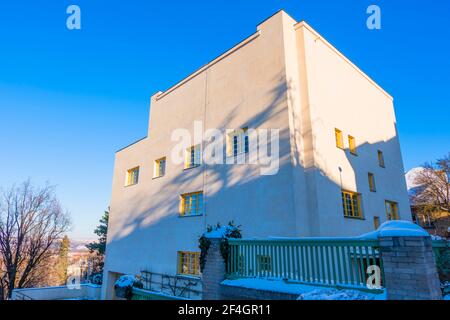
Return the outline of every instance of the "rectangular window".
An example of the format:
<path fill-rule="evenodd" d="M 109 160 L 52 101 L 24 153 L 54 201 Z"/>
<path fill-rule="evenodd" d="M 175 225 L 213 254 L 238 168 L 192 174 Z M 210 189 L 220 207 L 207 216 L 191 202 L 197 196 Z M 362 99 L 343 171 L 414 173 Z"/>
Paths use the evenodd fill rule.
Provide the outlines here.
<path fill-rule="evenodd" d="M 201 162 L 201 147 L 199 143 L 198 145 L 192 146 L 186 149 L 185 158 L 185 169 L 191 168 L 194 167 L 199 166 Z"/>
<path fill-rule="evenodd" d="M 344 217 L 355 218 L 363 218 L 362 212 L 361 209 L 361 195 L 358 193 L 343 190 L 342 193 L 342 201 L 343 207 Z"/>
<path fill-rule="evenodd" d="M 386 215 L 388 220 L 399 220 L 398 207 L 398 203 L 396 202 L 386 200 L 385 203 L 386 211 Z"/>
<path fill-rule="evenodd" d="M 348 138 L 349 147 L 350 153 L 354 154 L 352 155 L 357 155 L 356 144 L 355 139 L 354 137 L 349 135 Z"/>
<path fill-rule="evenodd" d="M 370 173 L 368 173 L 368 177 L 369 187 L 371 192 L 376 192 L 376 188 L 374 174 Z"/>
<path fill-rule="evenodd" d="M 228 134 L 227 141 L 227 156 L 236 156 L 239 154 L 244 153 L 248 153 L 249 151 L 249 143 L 248 128 L 243 128 L 234 131 Z"/>
<path fill-rule="evenodd" d="M 374 229 L 376 230 L 378 229 L 380 224 L 380 220 L 378 216 L 374 216 Z"/>
<path fill-rule="evenodd" d="M 335 133 L 336 147 L 342 149 L 344 149 L 343 135 L 341 130 L 335 128 Z"/>
<path fill-rule="evenodd" d="M 258 255 L 257 258 L 258 266 L 258 270 L 261 271 L 266 272 L 270 272 L 272 269 L 271 256 L 263 255 Z"/>
<path fill-rule="evenodd" d="M 199 192 L 189 193 L 181 195 L 180 211 L 180 215 L 183 216 L 189 216 L 202 215 L 203 213 L 203 192 L 201 191 Z"/>
<path fill-rule="evenodd" d="M 191 252 L 179 251 L 178 254 L 178 274 L 189 275 L 200 275 L 200 252 Z"/>
<path fill-rule="evenodd" d="M 137 167 L 127 170 L 126 181 L 126 186 L 129 186 L 134 185 L 138 183 L 139 175 L 139 167 Z"/>
<path fill-rule="evenodd" d="M 154 178 L 161 177 L 165 175 L 166 160 L 166 156 L 162 158 L 154 161 Z"/>
<path fill-rule="evenodd" d="M 384 158 L 383 153 L 382 151 L 378 150 L 378 162 L 380 167 L 384 168 L 385 166 Z"/>

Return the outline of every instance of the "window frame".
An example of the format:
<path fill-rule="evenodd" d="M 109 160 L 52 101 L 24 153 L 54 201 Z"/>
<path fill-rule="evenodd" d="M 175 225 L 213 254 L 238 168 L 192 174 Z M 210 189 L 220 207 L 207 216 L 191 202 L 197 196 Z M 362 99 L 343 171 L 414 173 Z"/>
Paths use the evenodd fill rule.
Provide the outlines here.
<path fill-rule="evenodd" d="M 362 197 L 361 193 L 355 192 L 348 190 L 342 189 L 341 192 L 341 197 L 343 213 L 344 217 L 346 218 L 363 220 L 364 219 L 364 215 L 362 209 Z M 348 204 L 344 195 L 349 195 L 352 197 L 351 200 L 351 212 L 354 212 L 354 202 L 353 197 L 356 196 L 357 202 L 358 216 L 354 215 L 351 215 L 347 214 L 348 210 L 347 209 Z"/>
<path fill-rule="evenodd" d="M 190 251 L 177 251 L 177 274 L 179 275 L 190 276 L 199 276 L 201 275 L 200 264 L 200 252 Z M 185 271 L 182 269 L 185 264 L 186 261 L 187 269 L 189 270 Z M 186 256 L 189 260 L 184 259 L 182 258 Z M 194 259 L 193 264 L 192 266 L 192 259 Z M 191 267 L 193 267 L 192 271 Z"/>
<path fill-rule="evenodd" d="M 357 156 L 357 151 L 356 140 L 354 136 L 350 135 L 348 135 L 349 152 L 353 155 Z"/>
<path fill-rule="evenodd" d="M 186 193 L 180 195 L 179 216 L 181 217 L 185 217 L 202 216 L 204 213 L 204 204 L 203 191 L 198 191 L 194 192 Z M 191 200 L 189 201 L 191 202 L 189 206 L 191 207 L 190 213 L 186 213 L 186 198 L 193 199 L 192 197 L 197 195 L 202 197 L 200 202 L 200 197 L 196 198 L 195 204 L 196 208 L 195 213 L 192 213 L 192 206 L 193 201 Z"/>
<path fill-rule="evenodd" d="M 154 160 L 154 167 L 153 178 L 159 178 L 165 176 L 166 170 L 166 168 L 167 160 L 165 156 L 158 159 Z M 164 162 L 164 166 L 162 174 L 161 173 L 161 162 Z"/>
<path fill-rule="evenodd" d="M 400 215 L 398 206 L 398 202 L 393 201 L 389 200 L 385 200 L 385 205 L 386 217 L 388 221 L 393 221 L 400 220 Z M 390 209 L 395 208 L 394 213 L 394 214 L 396 218 L 394 219 L 390 219 L 390 216 L 388 212 L 388 204 Z"/>
<path fill-rule="evenodd" d="M 241 154 L 249 154 L 249 142 L 248 127 L 242 127 L 244 128 L 237 129 L 232 131 L 227 134 L 226 151 L 227 157 L 236 157 Z"/>
<path fill-rule="evenodd" d="M 376 188 L 375 175 L 373 173 L 369 172 L 368 174 L 368 178 L 369 188 L 370 192 L 376 192 Z"/>
<path fill-rule="evenodd" d="M 374 216 L 373 219 L 374 225 L 374 229 L 377 230 L 379 228 L 380 224 L 380 217 L 378 216 Z"/>
<path fill-rule="evenodd" d="M 201 144 L 197 144 L 189 147 L 185 149 L 185 157 L 184 170 L 194 168 L 200 166 L 202 161 L 201 157 L 202 158 Z M 197 164 L 196 160 L 197 161 L 199 162 Z"/>
<path fill-rule="evenodd" d="M 131 186 L 136 185 L 139 183 L 139 180 L 140 166 L 136 166 L 132 168 L 127 170 L 126 173 L 125 186 L 127 187 Z M 134 172 L 137 172 L 137 174 L 138 175 L 134 176 Z M 131 179 L 132 177 L 135 177 L 135 179 Z"/>
<path fill-rule="evenodd" d="M 385 164 L 383 151 L 379 150 L 377 150 L 377 154 L 378 162 L 379 167 L 384 168 L 385 168 Z"/>
<path fill-rule="evenodd" d="M 335 128 L 335 139 L 336 147 L 342 150 L 344 150 L 345 149 L 343 135 L 342 131 L 339 129 Z"/>

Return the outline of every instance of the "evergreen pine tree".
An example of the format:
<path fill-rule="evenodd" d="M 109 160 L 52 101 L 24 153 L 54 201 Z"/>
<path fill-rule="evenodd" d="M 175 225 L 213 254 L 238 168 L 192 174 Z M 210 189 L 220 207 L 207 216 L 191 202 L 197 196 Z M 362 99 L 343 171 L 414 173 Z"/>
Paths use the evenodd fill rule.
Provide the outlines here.
<path fill-rule="evenodd" d="M 96 254 L 98 259 L 94 262 L 94 268 L 97 272 L 101 272 L 103 268 L 103 261 L 106 248 L 106 243 L 108 226 L 109 214 L 109 207 L 104 213 L 100 221 L 100 226 L 99 224 L 93 232 L 99 237 L 98 241 L 90 243 L 86 245 L 90 252 Z"/>
<path fill-rule="evenodd" d="M 58 252 L 58 259 L 56 267 L 57 277 L 58 277 L 58 281 L 61 285 L 65 285 L 67 280 L 67 269 L 69 265 L 69 259 L 68 255 L 70 247 L 70 241 L 67 235 L 65 235 L 61 241 L 60 244 Z"/>

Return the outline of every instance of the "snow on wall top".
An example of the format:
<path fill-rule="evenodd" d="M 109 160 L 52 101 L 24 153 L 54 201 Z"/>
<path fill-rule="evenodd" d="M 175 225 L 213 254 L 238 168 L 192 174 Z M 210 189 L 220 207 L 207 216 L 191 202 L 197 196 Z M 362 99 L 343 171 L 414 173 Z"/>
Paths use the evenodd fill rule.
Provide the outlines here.
<path fill-rule="evenodd" d="M 396 220 L 385 222 L 375 231 L 367 233 L 357 238 L 362 239 L 376 239 L 379 237 L 396 237 L 400 236 L 411 237 L 425 237 L 430 236 L 422 227 L 409 221 Z"/>
<path fill-rule="evenodd" d="M 213 230 L 206 232 L 203 234 L 206 238 L 213 239 L 219 239 L 228 237 L 235 229 L 236 231 L 236 227 L 228 225 L 226 226 L 222 226 L 213 228 Z"/>
<path fill-rule="evenodd" d="M 298 300 L 385 300 L 386 298 L 385 292 L 379 294 L 362 292 L 357 290 L 340 290 L 333 288 L 328 288 L 321 286 L 316 286 L 309 284 L 303 284 L 286 281 L 274 278 L 241 278 L 239 279 L 226 279 L 220 283 L 223 285 L 246 288 L 251 289 L 299 295 Z"/>
<path fill-rule="evenodd" d="M 136 280 L 136 279 L 134 276 L 130 275 L 123 275 L 119 277 L 119 279 L 115 282 L 115 286 L 122 288 L 131 287 L 132 287 Z"/>

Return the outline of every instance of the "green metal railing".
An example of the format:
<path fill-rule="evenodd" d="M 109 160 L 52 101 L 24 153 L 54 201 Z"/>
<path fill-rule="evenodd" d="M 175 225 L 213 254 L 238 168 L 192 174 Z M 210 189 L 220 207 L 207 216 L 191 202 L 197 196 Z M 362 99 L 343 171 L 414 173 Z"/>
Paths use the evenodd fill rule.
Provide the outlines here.
<path fill-rule="evenodd" d="M 368 267 L 374 265 L 378 266 L 381 273 L 381 283 L 384 284 L 384 276 L 378 242 L 377 240 L 333 239 L 306 239 L 272 239 L 264 240 L 242 239 L 229 239 L 229 257 L 227 263 L 227 278 L 256 277 L 285 279 L 310 284 L 362 288 L 367 288 L 367 280 L 369 276 L 367 272 Z"/>
<path fill-rule="evenodd" d="M 450 275 L 450 241 L 444 240 L 433 240 L 432 242 L 432 246 L 436 262 L 436 264 L 439 274 L 444 278 L 448 278 Z"/>

